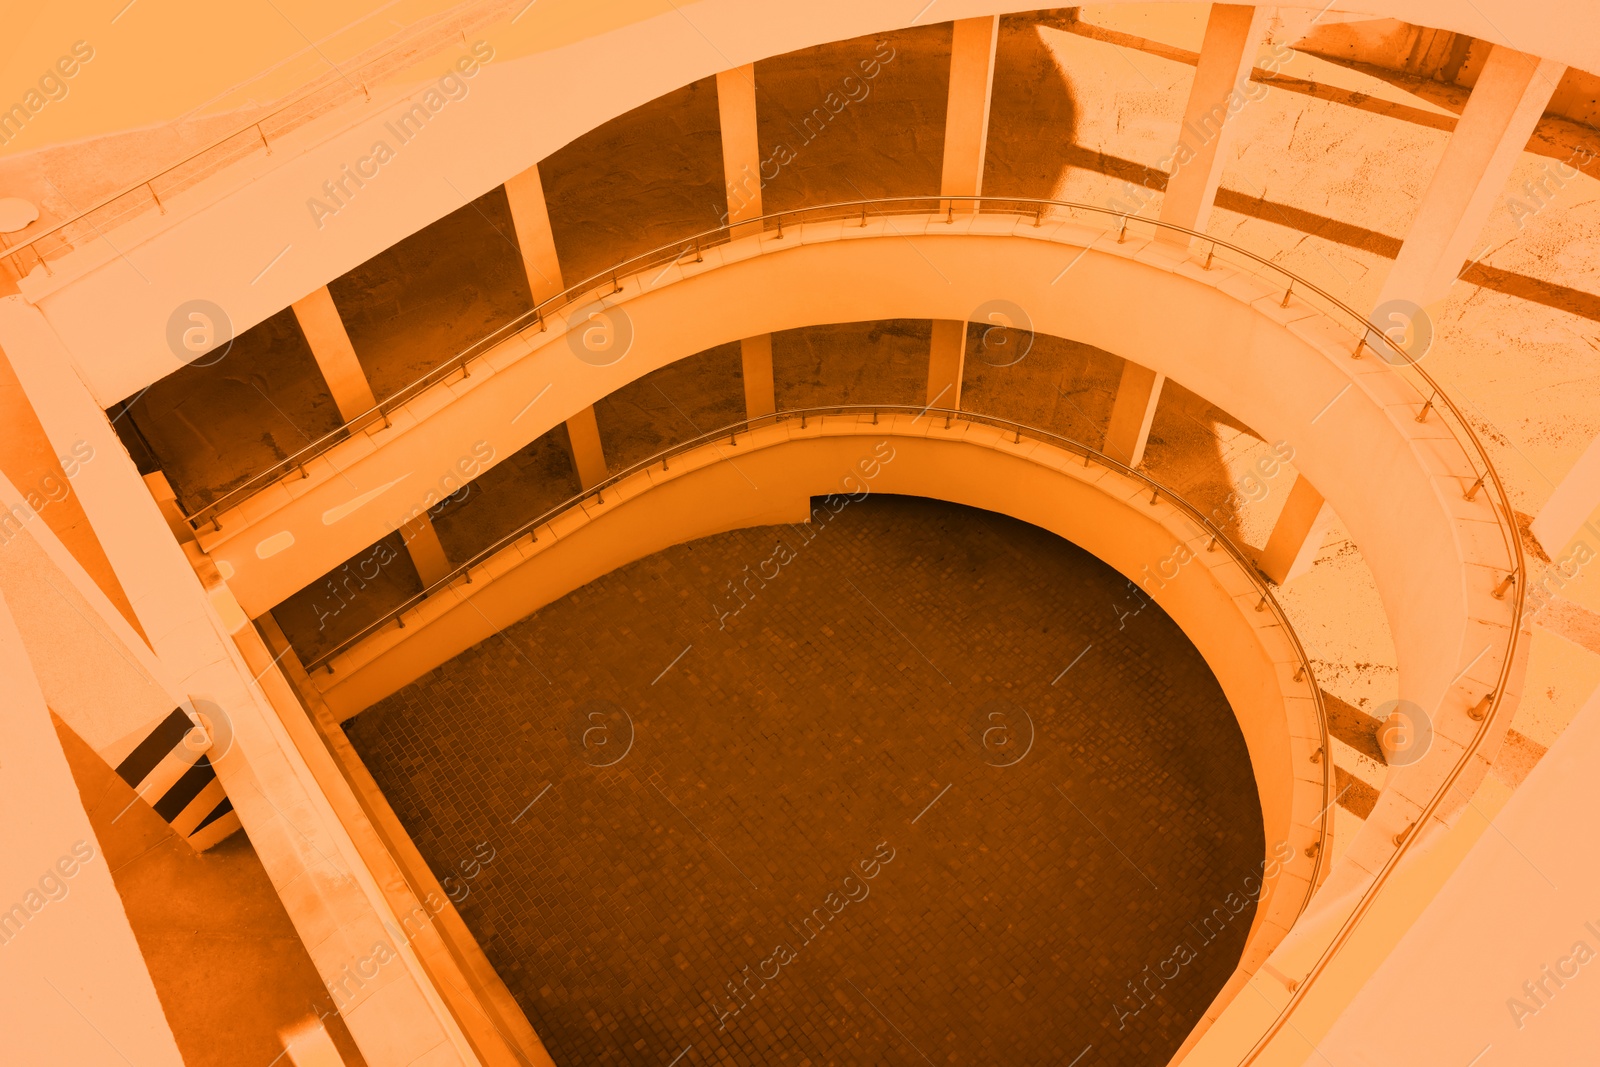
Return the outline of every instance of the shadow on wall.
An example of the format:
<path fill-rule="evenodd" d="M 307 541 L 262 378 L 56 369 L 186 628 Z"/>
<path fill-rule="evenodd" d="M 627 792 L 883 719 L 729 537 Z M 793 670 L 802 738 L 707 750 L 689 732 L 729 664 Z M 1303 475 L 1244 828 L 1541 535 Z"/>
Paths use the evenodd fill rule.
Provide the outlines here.
<path fill-rule="evenodd" d="M 1077 109 L 1069 78 L 1040 34 L 1045 28 L 1069 28 L 1076 20 L 1068 8 L 1003 17 L 999 36 L 983 190 L 988 196 L 1055 197 L 1069 170 L 1080 167 L 1165 189 L 1165 176 L 1090 151 L 1077 144 Z M 983 344 L 989 326 L 973 323 L 968 327 L 963 407 L 1032 425 L 1096 446 L 1101 446 L 1124 362 L 1121 358 L 1074 341 L 1036 335 L 1026 337 L 1031 349 L 1019 359 L 1014 349 Z M 1286 490 L 1294 475 L 1286 468 L 1274 484 L 1243 487 L 1234 472 L 1273 451 L 1253 430 L 1170 379 L 1164 384 L 1143 466 L 1203 509 L 1237 542 L 1264 541 L 1265 531 L 1242 524 L 1243 501 Z"/>
<path fill-rule="evenodd" d="M 581 486 L 572 464 L 569 435 L 563 422 L 503 460 L 491 466 L 459 492 L 448 497 L 428 512 L 448 559 L 454 563 L 464 562 L 521 526 L 577 494 Z"/>
<path fill-rule="evenodd" d="M 532 299 L 503 187 L 498 187 L 418 231 L 333 281 L 328 286 L 374 394 L 380 401 L 417 379 L 496 328 L 532 308 Z"/>
<path fill-rule="evenodd" d="M 210 352 L 156 382 L 143 392 L 113 407 L 107 414 L 143 474 L 163 470 L 183 510 L 191 513 L 266 468 L 338 428 L 343 421 L 291 308 L 283 310 L 239 335 L 220 357 Z"/>
<path fill-rule="evenodd" d="M 1277 461 L 1279 453 L 1253 429 L 1170 378 L 1163 385 L 1142 467 L 1207 513 L 1229 538 L 1244 548 L 1261 548 L 1271 527 L 1262 525 L 1267 514 L 1275 516 L 1296 476 L 1290 464 Z M 1249 511 L 1246 523 L 1246 504 L 1259 504 L 1274 496 L 1276 502 Z"/>
<path fill-rule="evenodd" d="M 1069 81 L 1041 37 L 1041 28 L 1066 26 L 1073 21 L 1067 8 L 1002 17 L 997 50 L 983 188 L 985 195 L 1051 198 L 1072 164 L 1077 135 L 1077 109 Z"/>
<path fill-rule="evenodd" d="M 672 446 L 739 421 L 745 414 L 740 344 L 735 342 L 714 347 L 650 372 L 599 400 L 594 406 L 608 469 L 614 473 Z"/>
<path fill-rule="evenodd" d="M 876 197 L 928 195 L 939 189 L 949 78 L 952 32 L 950 22 L 820 45 L 764 60 L 755 64 L 762 209 L 767 212 Z M 741 192 L 737 187 L 728 198 L 736 202 Z"/>
<path fill-rule="evenodd" d="M 772 343 L 776 402 L 783 409 L 862 403 L 921 404 L 926 400 L 931 324 L 928 320 L 896 319 L 817 325 L 774 333 Z"/>
<path fill-rule="evenodd" d="M 407 549 L 403 531 L 395 531 L 359 552 L 314 583 L 303 588 L 270 611 L 302 662 L 308 662 L 349 638 L 423 589 L 423 583 Z"/>
<path fill-rule="evenodd" d="M 1017 330 L 1000 330 L 978 323 L 968 323 L 961 404 L 964 409 L 1004 418 L 1049 432 L 1101 449 L 1125 360 L 1085 343 Z"/>
<path fill-rule="evenodd" d="M 605 123 L 551 154 L 538 164 L 564 284 L 572 285 L 632 256 L 716 227 L 726 207 L 720 129 L 715 79 L 706 78 L 663 95 Z"/>

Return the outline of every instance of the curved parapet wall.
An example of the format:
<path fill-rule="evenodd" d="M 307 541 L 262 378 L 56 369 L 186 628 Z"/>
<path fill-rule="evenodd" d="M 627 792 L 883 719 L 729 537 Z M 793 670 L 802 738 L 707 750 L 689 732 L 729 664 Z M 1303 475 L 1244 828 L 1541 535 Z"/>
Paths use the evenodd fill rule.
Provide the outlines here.
<path fill-rule="evenodd" d="M 574 413 L 651 370 L 718 343 L 821 321 L 904 317 L 963 319 L 987 300 L 1002 295 L 1027 311 L 1037 329 L 1093 345 L 1173 377 L 1266 435 L 1294 445 L 1297 465 L 1340 514 L 1372 567 L 1396 636 L 1404 696 L 1427 708 L 1439 707 L 1453 684 L 1460 687 L 1436 725 L 1443 744 L 1464 744 L 1477 724 L 1465 714 L 1499 681 L 1514 603 L 1490 595 L 1512 567 L 1488 492 L 1463 499 L 1480 475 L 1437 415 L 1416 421 L 1425 399 L 1392 365 L 1371 356 L 1352 360 L 1353 339 L 1314 307 L 1239 269 L 1217 262 L 1210 269 L 1158 242 L 1055 220 L 1038 226 L 1027 216 L 987 214 L 948 221 L 940 215 L 830 221 L 792 226 L 705 250 L 702 257 L 626 279 L 608 302 L 628 317 L 635 338 L 629 355 L 605 367 L 578 360 L 560 319 L 526 331 L 473 363 L 470 377 L 438 383 L 389 415 L 391 426 L 374 426 L 305 464 L 304 470 L 220 517 L 221 530 L 200 533 L 205 550 L 232 567 L 230 584 L 249 613 L 257 615 L 390 531 L 440 483 L 459 476 L 457 457 L 481 455 L 481 441 L 506 456 Z M 1071 285 L 1052 284 L 1070 263 Z M 1400 812 L 1390 836 L 1407 825 Z"/>
<path fill-rule="evenodd" d="M 1038 432 L 968 420 L 953 413 L 908 411 L 785 416 L 650 463 L 505 544 L 403 613 L 404 626 L 382 624 L 310 677 L 338 718 L 351 716 L 524 616 L 620 566 L 680 543 L 747 526 L 828 519 L 829 508 L 813 513 L 813 496 L 880 493 L 931 497 L 1010 515 L 1068 538 L 1130 578 L 1178 624 L 1206 660 L 1233 708 L 1249 752 L 1276 878 L 1264 893 L 1240 967 L 1226 989 L 1235 991 L 1282 940 L 1326 871 L 1321 850 L 1330 842 L 1334 795 L 1317 684 L 1290 627 L 1243 555 L 1198 518 L 1198 512 L 1105 460 L 1029 434 Z M 1148 581 L 1150 563 L 1178 557 L 1185 561 L 1168 582 Z"/>

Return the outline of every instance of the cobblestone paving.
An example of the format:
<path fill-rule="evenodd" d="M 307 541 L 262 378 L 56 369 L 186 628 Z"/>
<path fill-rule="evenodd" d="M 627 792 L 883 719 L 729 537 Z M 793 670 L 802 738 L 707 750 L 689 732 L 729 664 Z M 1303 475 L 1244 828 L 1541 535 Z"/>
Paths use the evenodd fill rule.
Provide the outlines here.
<path fill-rule="evenodd" d="M 1244 744 L 1222 694 L 1197 653 L 1155 605 L 1140 607 L 1116 572 L 1048 533 L 989 513 L 918 499 L 874 496 L 845 506 L 819 529 L 768 526 L 681 545 L 614 572 L 476 647 L 346 725 L 359 751 L 559 1064 L 1061 1064 L 1164 1064 L 1233 969 L 1253 914 L 1250 904 L 1223 925 L 1205 920 L 1258 869 L 1266 848 Z M 743 609 L 727 584 L 738 578 L 746 589 Z M 1185 943 L 1194 958 L 1164 964 Z"/>

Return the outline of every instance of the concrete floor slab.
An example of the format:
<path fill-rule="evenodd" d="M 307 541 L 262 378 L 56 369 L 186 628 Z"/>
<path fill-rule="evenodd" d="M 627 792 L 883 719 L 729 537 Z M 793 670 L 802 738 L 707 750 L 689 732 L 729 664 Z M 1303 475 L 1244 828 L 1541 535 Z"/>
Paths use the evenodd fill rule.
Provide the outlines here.
<path fill-rule="evenodd" d="M 1052 535 L 995 515 L 909 498 L 875 498 L 849 506 L 819 533 L 767 526 L 679 546 L 613 573 L 515 625 L 346 724 L 353 741 L 434 870 L 456 872 L 463 914 L 558 1063 L 666 1062 L 690 1044 L 705 1061 L 792 1062 L 1068 1062 L 1092 1042 L 1098 1063 L 1164 1062 L 1234 967 L 1250 912 L 1245 910 L 1209 942 L 1195 928 L 1259 866 L 1264 847 L 1243 744 L 1231 714 L 1194 650 L 1153 606 L 1119 630 L 1126 580 Z M 710 604 L 779 545 L 796 555 L 719 631 Z M 1034 745 L 1010 767 L 984 760 L 989 710 L 1033 733 Z M 1184 942 L 1196 953 L 1177 978 L 1135 1000 L 1128 987 Z M 893 854 L 870 881 L 840 881 L 862 861 Z M 756 974 L 784 941 L 796 958 Z"/>

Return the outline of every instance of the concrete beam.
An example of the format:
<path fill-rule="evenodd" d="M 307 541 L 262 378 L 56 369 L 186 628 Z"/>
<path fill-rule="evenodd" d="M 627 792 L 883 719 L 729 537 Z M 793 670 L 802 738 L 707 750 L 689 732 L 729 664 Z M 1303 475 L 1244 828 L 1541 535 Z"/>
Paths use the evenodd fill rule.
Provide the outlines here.
<path fill-rule="evenodd" d="M 1227 121 L 1247 102 L 1250 74 L 1270 9 L 1230 4 L 1212 4 L 1179 134 L 1179 142 L 1159 215 L 1160 221 L 1198 231 L 1206 229 L 1235 126 Z M 1171 231 L 1158 231 L 1158 240 L 1187 247 L 1190 237 Z"/>
<path fill-rule="evenodd" d="M 468 1036 L 483 1067 L 553 1067 L 547 1052 L 423 859 L 308 676 L 270 614 L 257 627 L 241 630 L 237 641 L 251 668 L 260 674 L 267 697 L 279 706 L 310 754 L 309 760 L 353 841 L 375 873 L 392 910 L 402 918 L 402 926 L 390 933 L 406 940 L 432 978 L 453 1015 Z"/>
<path fill-rule="evenodd" d="M 504 186 L 518 243 L 534 302 L 539 303 L 561 292 L 564 285 L 538 166 L 535 164 L 505 182 Z"/>
<path fill-rule="evenodd" d="M 94 448 L 95 460 L 82 467 L 73 485 L 155 654 L 178 690 L 214 701 L 231 720 L 235 738 L 228 752 L 210 754 L 218 775 L 323 980 L 331 989 L 366 957 L 353 947 L 385 942 L 398 919 L 272 706 L 265 701 L 231 636 L 250 627 L 231 591 L 196 545 L 179 547 L 129 456 L 38 309 L 15 296 L 0 298 L 0 341 L 54 448 L 64 451 L 80 439 Z M 341 1012 L 356 1043 L 372 1062 L 421 1060 L 466 1066 L 477 1059 L 414 954 L 402 942 L 391 949 L 400 962 L 384 969 Z M 203 584 L 197 565 L 210 569 Z"/>
<path fill-rule="evenodd" d="M 1600 504 L 1600 438 L 1595 438 L 1549 498 L 1531 525 L 1532 532 L 1552 559 L 1561 554 Z"/>
<path fill-rule="evenodd" d="M 11 909 L 0 935 L 0 1027 L 4 1028 L 8 1061 L 107 1064 L 123 1061 L 179 1067 L 183 1062 L 54 727 L 32 663 L 5 600 L 0 595 L 0 690 L 6 693 L 6 713 L 0 717 L 0 803 L 9 814 L 0 868 Z M 45 890 L 64 886 L 61 897 Z"/>
<path fill-rule="evenodd" d="M 1103 451 L 1133 468 L 1141 465 L 1165 375 L 1128 360 L 1124 366 L 1109 421 Z"/>
<path fill-rule="evenodd" d="M 776 412 L 775 386 L 772 356 L 772 339 L 769 333 L 741 339 L 741 353 L 742 375 L 747 417 L 752 419 Z"/>
<path fill-rule="evenodd" d="M 940 192 L 951 196 L 980 196 L 987 141 L 999 24 L 998 15 L 956 20 L 954 24 Z M 955 211 L 971 211 L 976 206 L 956 204 Z"/>
<path fill-rule="evenodd" d="M 749 64 L 717 73 L 716 83 L 728 211 L 724 221 L 732 224 L 762 215 L 761 177 L 754 74 L 754 64 Z M 733 228 L 733 237 L 741 237 L 760 228 L 753 225 Z"/>
<path fill-rule="evenodd" d="M 959 409 L 960 403 L 965 351 L 966 322 L 962 320 L 933 319 L 926 404 L 930 407 Z"/>
<path fill-rule="evenodd" d="M 1273 582 L 1282 585 L 1309 570 L 1314 563 L 1333 516 L 1332 509 L 1304 475 L 1298 475 L 1258 561 L 1258 568 Z"/>
<path fill-rule="evenodd" d="M 0 472 L 24 493 L 52 502 L 50 507 L 40 511 L 46 522 L 128 622 L 138 628 L 136 617 L 103 549 L 85 517 L 80 500 L 70 489 L 69 469 L 74 476 L 86 458 L 92 461 L 92 451 L 56 455 L 3 350 L 0 350 L 0 424 L 6 428 L 0 435 Z"/>
<path fill-rule="evenodd" d="M 1407 232 L 1403 245 L 1379 296 L 1377 306 L 1401 298 L 1423 308 L 1442 299 L 1476 250 L 1476 241 L 1566 68 L 1560 63 L 1496 46 L 1488 57 Z"/>
<path fill-rule="evenodd" d="M 377 406 L 376 398 L 327 287 L 323 286 L 294 303 L 293 311 L 343 420 L 348 422 Z"/>
<path fill-rule="evenodd" d="M 590 406 L 581 410 L 566 420 L 571 458 L 582 488 L 587 490 L 605 479 L 608 473 L 594 408 Z"/>

